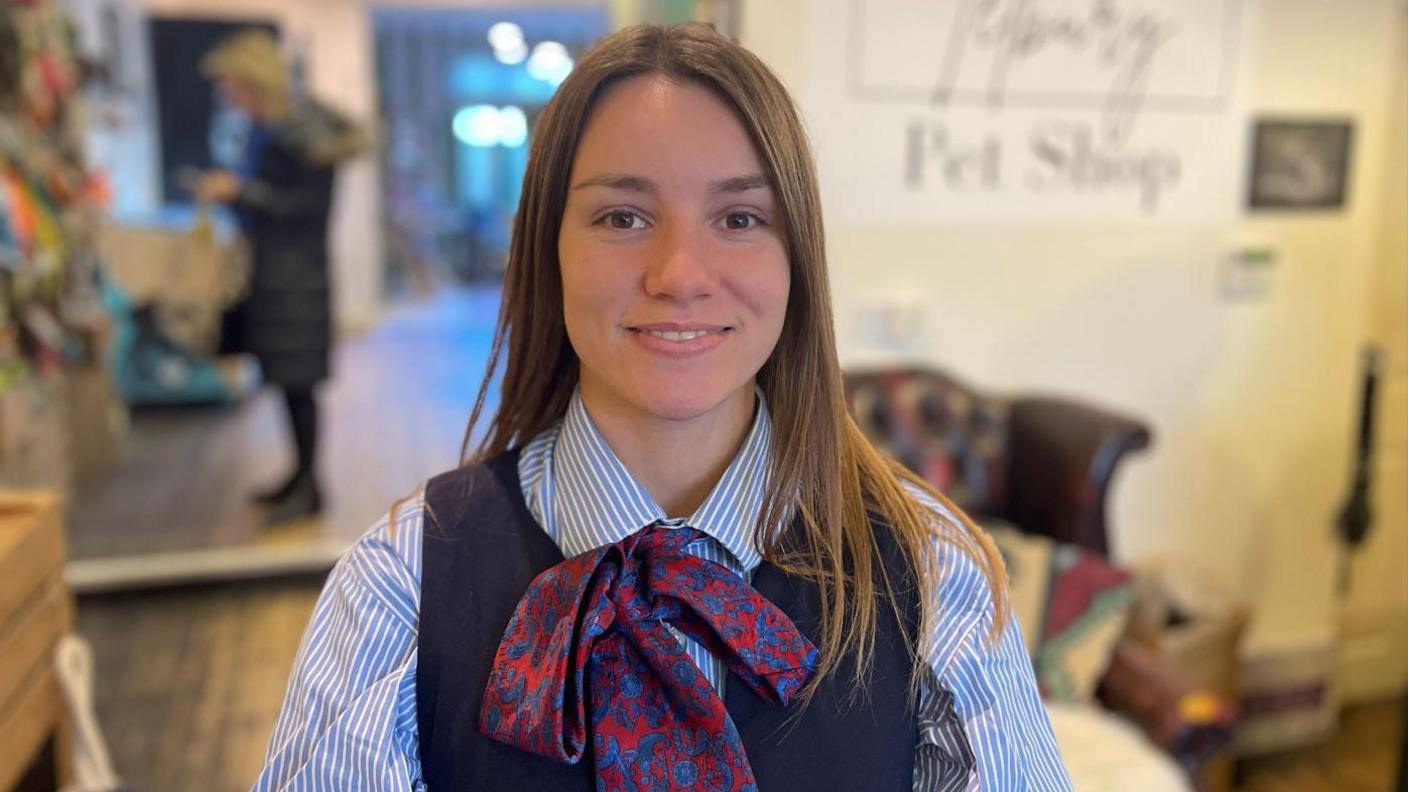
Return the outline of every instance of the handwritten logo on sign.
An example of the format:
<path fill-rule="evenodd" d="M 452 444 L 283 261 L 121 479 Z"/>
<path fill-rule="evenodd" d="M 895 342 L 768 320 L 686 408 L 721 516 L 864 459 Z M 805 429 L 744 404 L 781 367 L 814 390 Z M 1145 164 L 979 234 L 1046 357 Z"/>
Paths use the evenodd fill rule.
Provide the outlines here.
<path fill-rule="evenodd" d="M 958 89 L 967 59 L 988 61 L 980 69 L 985 75 L 984 98 L 989 107 L 1003 107 L 1014 76 L 1013 71 L 1028 63 L 1040 64 L 1042 56 L 1060 49 L 1111 74 L 1105 92 L 1105 132 L 1112 139 L 1123 139 L 1144 98 L 1154 60 L 1165 45 L 1178 34 L 1178 21 L 1166 13 L 1123 8 L 1116 0 L 1097 0 L 1080 5 L 1063 3 L 1061 8 L 1044 9 L 1034 0 L 965 0 L 959 3 L 944 51 L 942 66 L 933 93 L 934 104 L 947 104 Z"/>
<path fill-rule="evenodd" d="M 905 107 L 911 111 L 903 133 L 903 184 L 909 192 L 925 191 L 1052 194 L 1130 195 L 1144 214 L 1153 214 L 1184 175 L 1185 146 L 1191 144 L 1144 120 L 1224 114 L 1230 96 L 1238 34 L 1238 0 L 1044 0 L 851 0 L 846 52 L 849 95 L 854 102 Z"/>

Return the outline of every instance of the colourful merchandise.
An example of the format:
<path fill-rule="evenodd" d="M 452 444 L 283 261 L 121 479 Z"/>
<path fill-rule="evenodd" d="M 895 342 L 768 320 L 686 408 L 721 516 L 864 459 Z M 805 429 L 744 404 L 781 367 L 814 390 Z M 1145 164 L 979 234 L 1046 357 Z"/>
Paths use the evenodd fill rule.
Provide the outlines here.
<path fill-rule="evenodd" d="M 6 50 L 0 58 L 0 208 L 0 368 L 7 377 L 18 376 L 13 364 L 20 361 L 41 372 L 101 353 L 89 339 L 105 337 L 106 320 L 100 297 L 92 285 L 95 265 L 93 224 L 105 193 L 104 183 L 89 176 L 82 154 L 82 137 L 75 105 L 81 76 L 73 53 L 74 29 L 53 0 L 11 1 L 0 11 L 0 43 Z"/>

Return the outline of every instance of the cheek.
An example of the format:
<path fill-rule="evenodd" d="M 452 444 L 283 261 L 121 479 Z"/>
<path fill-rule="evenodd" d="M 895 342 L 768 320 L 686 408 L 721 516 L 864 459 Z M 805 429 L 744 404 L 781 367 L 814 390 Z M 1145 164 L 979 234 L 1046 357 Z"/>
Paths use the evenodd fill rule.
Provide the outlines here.
<path fill-rule="evenodd" d="M 786 313 L 790 289 L 790 267 L 784 255 L 779 253 L 762 259 L 749 262 L 744 279 L 740 283 L 738 293 L 762 326 L 769 328 L 774 332 L 780 332 Z"/>
<path fill-rule="evenodd" d="M 569 267 L 564 267 L 563 278 L 563 319 L 570 343 L 580 356 L 592 347 L 597 323 L 594 318 L 597 312 L 594 298 L 587 289 L 591 279 L 581 277 L 580 271 L 574 271 Z"/>
<path fill-rule="evenodd" d="M 628 274 L 609 260 L 578 249 L 572 252 L 560 250 L 561 273 L 564 320 L 574 346 L 581 342 L 590 343 L 590 337 L 608 331 L 619 322 L 623 298 L 629 294 Z"/>
<path fill-rule="evenodd" d="M 564 228 L 561 232 L 559 247 L 559 271 L 561 286 L 563 320 L 573 349 L 580 349 L 582 341 L 582 326 L 584 318 L 589 312 L 587 305 L 590 301 L 589 295 L 583 293 L 583 289 L 591 282 L 585 270 L 585 262 L 569 231 Z"/>

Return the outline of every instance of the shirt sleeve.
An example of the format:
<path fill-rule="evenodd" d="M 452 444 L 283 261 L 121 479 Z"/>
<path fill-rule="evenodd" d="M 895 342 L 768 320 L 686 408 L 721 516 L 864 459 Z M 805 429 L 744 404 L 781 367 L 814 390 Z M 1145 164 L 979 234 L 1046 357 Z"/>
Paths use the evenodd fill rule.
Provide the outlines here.
<path fill-rule="evenodd" d="M 920 739 L 916 755 L 915 792 L 957 792 L 961 790 L 1067 792 L 1073 789 L 1041 698 L 1019 625 L 1014 615 L 999 635 L 992 637 L 994 606 L 988 582 L 973 558 L 947 540 L 936 538 L 942 575 L 926 606 L 935 614 L 922 648 L 932 675 L 922 687 L 918 710 Z M 920 499 L 940 514 L 944 509 L 925 496 Z"/>
<path fill-rule="evenodd" d="M 423 497 L 419 494 L 397 510 L 394 527 L 388 515 L 368 532 L 335 565 L 318 600 L 295 659 L 283 705 L 275 725 L 263 769 L 253 787 L 253 792 L 324 790 L 380 792 L 416 792 L 424 789 L 420 773 L 415 701 Z"/>
<path fill-rule="evenodd" d="M 1042 703 L 1019 627 L 1014 617 L 995 643 L 989 639 L 990 620 L 981 621 L 968 635 L 945 672 L 939 675 L 939 685 L 953 696 L 954 708 L 961 722 L 975 761 L 974 781 L 980 790 L 1034 790 L 1068 792 L 1073 788 L 1057 746 L 1048 715 Z"/>
<path fill-rule="evenodd" d="M 931 667 L 929 676 L 923 681 L 918 709 L 918 726 L 919 736 L 915 759 L 915 771 L 913 789 L 917 792 L 961 792 L 967 788 L 975 766 L 975 761 L 961 721 L 953 710 L 953 694 L 941 687 Z"/>

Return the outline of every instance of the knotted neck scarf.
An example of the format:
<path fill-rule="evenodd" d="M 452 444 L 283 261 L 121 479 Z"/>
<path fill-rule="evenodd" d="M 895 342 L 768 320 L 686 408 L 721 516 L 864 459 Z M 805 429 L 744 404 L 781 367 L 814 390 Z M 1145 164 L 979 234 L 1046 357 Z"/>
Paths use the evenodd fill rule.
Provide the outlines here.
<path fill-rule="evenodd" d="M 495 656 L 480 716 L 480 731 L 495 740 L 571 765 L 586 755 L 589 736 L 598 790 L 720 790 L 756 792 L 756 785 L 742 742 L 719 694 L 690 657 L 670 626 L 701 644 L 760 697 L 785 707 L 817 668 L 818 652 L 784 613 L 726 567 L 684 552 L 688 545 L 706 535 L 693 528 L 672 528 L 656 523 L 620 541 L 584 553 L 541 572 L 518 604 Z"/>

